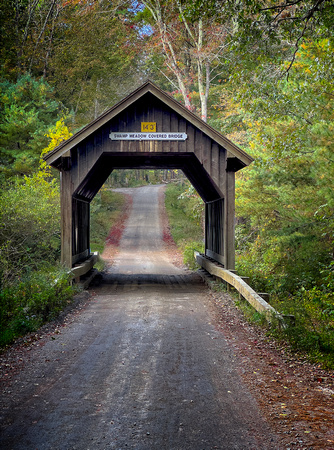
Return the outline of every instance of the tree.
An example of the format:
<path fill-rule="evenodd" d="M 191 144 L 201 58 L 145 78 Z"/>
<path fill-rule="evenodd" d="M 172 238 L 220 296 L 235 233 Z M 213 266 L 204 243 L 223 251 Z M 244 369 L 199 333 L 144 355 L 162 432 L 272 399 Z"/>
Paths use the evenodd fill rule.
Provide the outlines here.
<path fill-rule="evenodd" d="M 208 0 L 204 2 L 201 0 L 194 0 L 186 6 L 187 14 L 194 19 L 204 15 L 208 17 L 217 16 L 217 12 L 222 17 L 229 17 L 233 19 L 240 36 L 242 35 L 245 43 L 251 43 L 254 39 L 259 38 L 263 41 L 272 38 L 276 39 L 278 35 L 289 37 L 291 42 L 301 38 L 327 38 L 332 34 L 334 18 L 332 4 L 331 0 L 289 0 L 281 1 L 273 0 L 269 2 L 262 0 L 252 0 L 254 1 L 243 0 L 236 2 L 232 0 Z"/>
<path fill-rule="evenodd" d="M 59 103 L 55 100 L 53 91 L 48 84 L 48 83 L 42 80 L 37 80 L 26 74 L 18 79 L 17 83 L 3 80 L 0 85 L 0 171 L 4 174 L 10 175 L 17 174 L 28 174 L 37 169 L 40 155 L 42 150 L 47 145 L 47 139 L 46 135 L 50 126 L 56 122 L 61 114 L 61 109 Z"/>
<path fill-rule="evenodd" d="M 185 105 L 189 110 L 194 110 L 195 106 L 192 100 L 192 91 L 197 90 L 199 95 L 200 105 L 200 114 L 203 120 L 207 120 L 208 101 L 210 86 L 219 71 L 219 59 L 225 48 L 225 38 L 228 32 L 226 25 L 218 24 L 213 17 L 200 16 L 194 20 L 190 20 L 186 13 L 185 4 L 179 0 L 144 0 L 140 2 L 144 7 L 143 11 L 136 14 L 137 22 L 142 21 L 143 27 L 148 25 L 151 27 L 150 46 L 151 55 L 162 50 L 164 66 L 158 68 L 164 75 L 175 89 L 180 91 Z"/>
<path fill-rule="evenodd" d="M 33 175 L 14 180 L 11 184 L 9 189 L 2 189 L 0 199 L 0 284 L 15 280 L 15 278 L 44 264 L 53 262 L 60 257 L 60 228 L 59 217 L 60 213 L 59 196 L 59 187 L 55 180 L 49 182 L 44 172 L 40 171 Z"/>
<path fill-rule="evenodd" d="M 47 76 L 49 59 L 52 52 L 54 36 L 58 26 L 61 26 L 60 17 L 66 3 L 61 0 L 0 0 L 0 21 L 1 59 L 3 62 L 2 72 L 5 75 L 14 81 L 19 75 L 27 72 L 35 76 Z"/>
<path fill-rule="evenodd" d="M 27 73 L 35 77 L 43 77 L 54 87 L 58 99 L 71 110 L 74 126 L 82 126 L 97 116 L 117 100 L 125 95 L 134 83 L 134 77 L 138 76 L 135 48 L 132 44 L 132 37 L 135 33 L 127 19 L 128 12 L 124 0 L 94 0 L 90 2 L 74 0 L 0 0 L 0 30 L 2 67 L 1 72 L 4 79 L 16 82 L 19 77 Z"/>
<path fill-rule="evenodd" d="M 316 42 L 303 42 L 290 71 L 289 80 L 282 79 L 275 84 L 253 82 L 252 87 L 241 77 L 238 82 L 239 90 L 236 98 L 239 103 L 239 112 L 247 129 L 250 151 L 256 158 L 256 164 L 240 174 L 237 186 L 237 211 L 247 225 L 242 225 L 241 242 L 249 242 L 243 249 L 242 266 L 249 262 L 248 269 L 261 273 L 263 283 L 265 276 L 272 280 L 272 289 L 294 292 L 302 286 L 309 288 L 320 279 L 322 269 L 333 260 L 334 186 L 333 156 L 334 142 L 332 133 L 334 122 L 333 107 L 334 91 L 330 81 L 333 76 L 333 46 L 327 38 Z"/>
<path fill-rule="evenodd" d="M 286 0 L 282 2 L 275 0 L 269 2 L 262 0 L 243 0 L 236 2 L 232 0 L 209 0 L 205 2 L 201 0 L 195 0 L 186 5 L 186 13 L 193 21 L 200 17 L 216 17 L 216 21 L 224 23 L 228 21 L 233 24 L 233 30 L 227 37 L 227 41 L 232 51 L 230 56 L 235 64 L 233 73 L 255 71 L 260 65 L 261 76 L 266 75 L 274 84 L 277 79 L 286 76 L 288 79 L 290 70 L 293 65 L 301 45 L 306 40 L 328 39 L 332 42 L 333 38 L 334 20 L 333 5 L 331 0 Z"/>
<path fill-rule="evenodd" d="M 113 0 L 82 2 L 72 1 L 68 3 L 62 14 L 62 26 L 55 35 L 53 52 L 50 58 L 50 71 L 48 79 L 51 85 L 55 87 L 58 97 L 72 113 L 73 127 L 79 127 L 88 123 L 117 101 L 125 96 L 136 84 L 140 84 L 140 74 L 138 68 L 140 61 L 140 53 L 133 43 L 137 35 L 127 17 L 129 13 L 123 6 L 124 2 Z"/>

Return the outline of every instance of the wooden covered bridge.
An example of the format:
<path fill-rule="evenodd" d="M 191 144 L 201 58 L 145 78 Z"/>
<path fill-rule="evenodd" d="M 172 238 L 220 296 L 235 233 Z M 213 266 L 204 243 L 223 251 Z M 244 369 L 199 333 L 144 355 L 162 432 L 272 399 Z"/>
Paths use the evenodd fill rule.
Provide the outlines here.
<path fill-rule="evenodd" d="M 66 141 L 45 156 L 45 162 L 61 171 L 61 213 L 62 233 L 61 237 L 62 263 L 69 268 L 90 257 L 90 203 L 110 174 L 115 169 L 139 168 L 144 169 L 181 169 L 193 185 L 205 203 L 205 254 L 220 263 L 227 269 L 234 269 L 235 259 L 234 227 L 235 217 L 235 172 L 250 164 L 253 160 L 250 156 L 179 103 L 148 80 L 139 88 Z"/>

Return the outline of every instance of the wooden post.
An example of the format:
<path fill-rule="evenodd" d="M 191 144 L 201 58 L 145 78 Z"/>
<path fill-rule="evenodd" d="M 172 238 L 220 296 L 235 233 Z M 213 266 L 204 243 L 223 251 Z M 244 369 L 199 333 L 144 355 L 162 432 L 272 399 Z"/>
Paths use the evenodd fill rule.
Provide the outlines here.
<path fill-rule="evenodd" d="M 205 203 L 205 224 L 204 241 L 204 252 L 205 256 L 207 254 L 208 244 L 208 205 L 209 204 Z"/>
<path fill-rule="evenodd" d="M 62 265 L 68 268 L 72 268 L 72 193 L 73 189 L 71 177 L 71 172 L 62 170 L 60 178 L 61 184 L 61 261 Z"/>
<path fill-rule="evenodd" d="M 235 270 L 235 173 L 229 170 L 226 174 L 226 195 L 224 205 L 225 203 L 224 220 L 224 245 L 225 265 L 225 269 L 231 270 Z"/>

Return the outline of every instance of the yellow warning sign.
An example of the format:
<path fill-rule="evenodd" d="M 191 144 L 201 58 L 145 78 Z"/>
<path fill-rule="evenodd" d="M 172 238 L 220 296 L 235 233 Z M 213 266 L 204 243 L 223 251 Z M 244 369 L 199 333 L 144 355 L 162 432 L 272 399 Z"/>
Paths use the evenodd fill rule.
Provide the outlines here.
<path fill-rule="evenodd" d="M 156 123 L 154 122 L 141 122 L 141 132 L 156 132 Z"/>

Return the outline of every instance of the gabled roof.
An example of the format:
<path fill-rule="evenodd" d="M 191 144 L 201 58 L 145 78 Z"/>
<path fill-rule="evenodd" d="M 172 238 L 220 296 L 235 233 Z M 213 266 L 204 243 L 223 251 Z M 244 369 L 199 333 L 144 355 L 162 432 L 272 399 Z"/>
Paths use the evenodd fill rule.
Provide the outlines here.
<path fill-rule="evenodd" d="M 50 165 L 54 162 L 97 130 L 119 114 L 139 99 L 144 95 L 149 92 L 155 96 L 190 123 L 216 142 L 228 151 L 231 158 L 236 158 L 242 162 L 246 166 L 252 162 L 253 158 L 205 122 L 168 94 L 162 90 L 152 82 L 148 80 L 142 85 L 114 106 L 106 111 L 100 116 L 75 134 L 67 140 L 63 142 L 53 150 L 44 156 L 44 160 Z"/>

